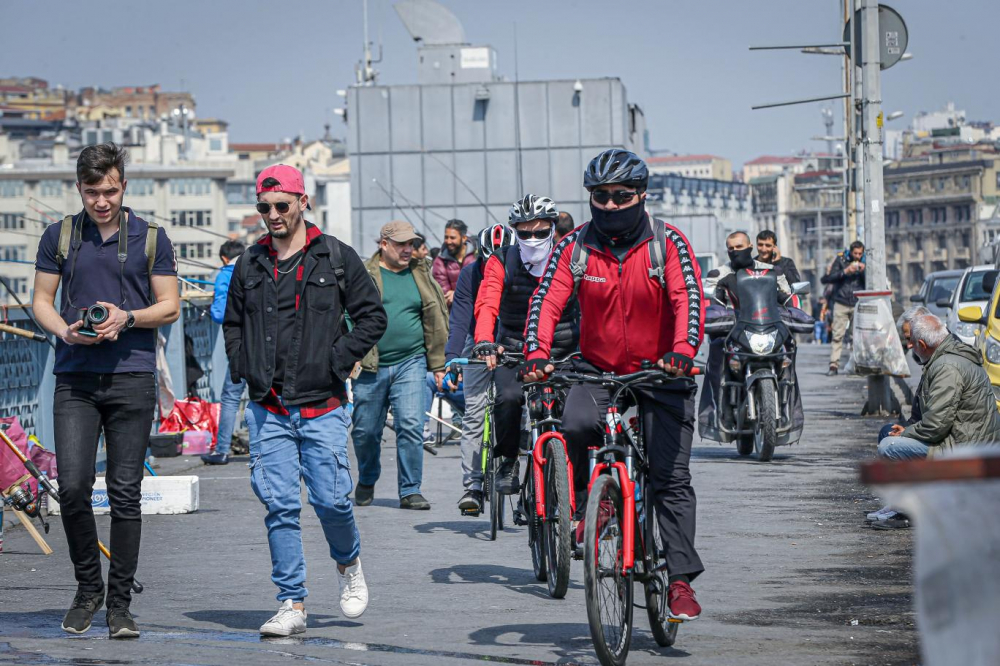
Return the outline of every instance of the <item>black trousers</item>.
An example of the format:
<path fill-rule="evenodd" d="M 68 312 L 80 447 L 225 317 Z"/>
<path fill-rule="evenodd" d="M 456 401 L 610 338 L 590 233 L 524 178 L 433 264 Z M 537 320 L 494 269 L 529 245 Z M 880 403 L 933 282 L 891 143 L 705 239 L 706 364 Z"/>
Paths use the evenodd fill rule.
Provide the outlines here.
<path fill-rule="evenodd" d="M 695 419 L 695 384 L 690 382 L 690 389 L 685 385 L 636 391 L 644 416 L 642 425 L 650 469 L 650 484 L 656 504 L 660 532 L 665 544 L 667 569 L 671 576 L 685 574 L 692 580 L 705 569 L 695 548 L 696 514 L 696 495 L 692 486 L 689 466 Z M 588 448 L 602 446 L 606 412 L 611 396 L 606 388 L 588 385 L 575 385 L 567 393 L 562 422 L 574 470 L 574 486 L 581 506 L 580 497 L 585 496 L 589 475 Z"/>
<path fill-rule="evenodd" d="M 495 398 L 492 423 L 497 435 L 497 451 L 500 455 L 510 458 L 517 457 L 521 435 L 522 415 L 522 409 L 524 398 L 522 390 L 523 384 L 517 378 L 517 369 L 500 365 L 494 370 Z"/>
<path fill-rule="evenodd" d="M 111 514 L 110 544 L 111 558 L 107 595 L 108 602 L 117 599 L 130 603 L 131 588 L 138 561 L 141 531 L 141 486 L 144 458 L 153 419 L 155 403 L 155 382 L 153 373 L 128 373 L 112 374 L 68 373 L 57 375 L 54 406 L 54 427 L 62 520 L 79 589 L 83 591 L 98 593 L 104 591 L 97 531 L 92 504 L 97 449 L 101 431 L 105 435 L 107 458 L 106 478 Z"/>

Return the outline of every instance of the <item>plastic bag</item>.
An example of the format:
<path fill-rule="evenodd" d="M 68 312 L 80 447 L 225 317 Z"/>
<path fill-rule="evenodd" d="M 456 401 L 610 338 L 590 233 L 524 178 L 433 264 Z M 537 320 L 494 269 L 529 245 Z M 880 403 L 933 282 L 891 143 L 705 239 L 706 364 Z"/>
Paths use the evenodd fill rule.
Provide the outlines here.
<path fill-rule="evenodd" d="M 220 403 L 211 403 L 196 397 L 182 400 L 175 400 L 173 409 L 161 422 L 158 432 L 182 432 L 190 430 L 209 431 L 214 442 L 217 437 L 220 409 Z"/>
<path fill-rule="evenodd" d="M 858 293 L 859 299 L 855 307 L 852 336 L 853 344 L 851 356 L 845 370 L 848 374 L 863 375 L 889 375 L 901 377 L 909 377 L 909 369 L 893 316 L 889 293 L 884 292 Z"/>

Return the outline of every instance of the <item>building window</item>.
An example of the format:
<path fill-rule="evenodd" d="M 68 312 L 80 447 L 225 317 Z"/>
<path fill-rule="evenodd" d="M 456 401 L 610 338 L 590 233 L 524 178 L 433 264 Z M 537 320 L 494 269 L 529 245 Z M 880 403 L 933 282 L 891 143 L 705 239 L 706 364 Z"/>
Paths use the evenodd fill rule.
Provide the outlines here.
<path fill-rule="evenodd" d="M 24 181 L 8 180 L 0 181 L 0 197 L 9 198 L 24 196 Z"/>
<path fill-rule="evenodd" d="M 25 229 L 25 220 L 21 215 L 13 213 L 2 213 L 0 216 L 0 229 L 8 230 Z"/>
<path fill-rule="evenodd" d="M 947 209 L 944 207 L 935 207 L 931 208 L 932 224 L 942 224 L 946 222 L 947 214 Z"/>
<path fill-rule="evenodd" d="M 226 193 L 227 203 L 233 205 L 248 205 L 256 202 L 256 194 L 255 183 L 239 183 L 231 182 L 226 184 Z"/>
<path fill-rule="evenodd" d="M 200 210 L 198 211 L 172 211 L 171 216 L 172 224 L 179 226 L 193 226 L 198 227 L 211 226 L 211 212 Z"/>
<path fill-rule="evenodd" d="M 170 194 L 178 196 L 196 196 L 207 195 L 211 193 L 211 179 L 205 178 L 179 178 L 170 181 Z"/>
<path fill-rule="evenodd" d="M 47 179 L 39 181 L 38 186 L 39 196 L 46 197 L 61 197 L 63 193 L 63 183 L 59 180 L 51 180 Z"/>
<path fill-rule="evenodd" d="M 914 250 L 920 253 L 923 249 L 923 237 L 918 235 L 913 238 L 914 244 Z"/>
<path fill-rule="evenodd" d="M 898 238 L 893 238 L 891 241 L 891 249 L 894 254 L 898 254 L 900 251 L 900 244 Z"/>
<path fill-rule="evenodd" d="M 911 192 L 916 193 L 920 192 L 921 188 L 921 182 L 915 179 L 908 181 L 908 187 Z"/>
<path fill-rule="evenodd" d="M 898 228 L 900 220 L 899 211 L 887 211 L 885 215 L 885 222 L 887 228 Z"/>
<path fill-rule="evenodd" d="M 923 209 L 912 209 L 907 211 L 907 218 L 908 226 L 919 226 L 923 224 Z"/>
<path fill-rule="evenodd" d="M 195 242 L 193 243 L 180 243 L 176 244 L 180 258 L 189 259 L 204 259 L 213 257 L 213 250 L 211 242 Z"/>
<path fill-rule="evenodd" d="M 945 188 L 946 178 L 940 177 L 936 179 L 935 183 L 937 191 L 943 191 Z"/>
<path fill-rule="evenodd" d="M 958 222 L 967 222 L 971 220 L 971 206 L 967 205 L 961 205 L 953 207 L 954 219 Z"/>
<path fill-rule="evenodd" d="M 219 138 L 211 138 L 209 142 L 209 147 L 210 151 L 217 152 L 221 152 L 223 149 L 222 140 Z"/>
<path fill-rule="evenodd" d="M 128 180 L 127 193 L 132 196 L 153 196 L 155 189 L 155 181 L 152 179 L 136 179 L 132 180 Z"/>
<path fill-rule="evenodd" d="M 23 245 L 5 245 L 0 247 L 0 258 L 6 261 L 14 261 L 21 262 L 26 261 L 27 253 L 27 247 Z"/>

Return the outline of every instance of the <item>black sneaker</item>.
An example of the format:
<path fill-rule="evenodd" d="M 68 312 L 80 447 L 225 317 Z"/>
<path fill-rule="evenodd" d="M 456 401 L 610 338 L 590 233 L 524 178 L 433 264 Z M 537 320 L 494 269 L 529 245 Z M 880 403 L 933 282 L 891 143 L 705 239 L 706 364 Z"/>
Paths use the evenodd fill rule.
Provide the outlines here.
<path fill-rule="evenodd" d="M 354 502 L 355 506 L 367 506 L 373 503 L 372 502 L 374 497 L 374 485 L 369 485 L 358 483 L 355 490 L 354 497 Z"/>
<path fill-rule="evenodd" d="M 834 365 L 830 365 L 829 369 L 827 373 L 826 372 L 827 376 L 837 376 L 838 374 L 838 366 Z"/>
<path fill-rule="evenodd" d="M 108 604 L 108 610 L 106 616 L 110 639 L 119 639 L 136 638 L 140 636 L 140 633 L 129 610 L 129 606 L 124 602 L 120 600 L 111 600 Z"/>
<path fill-rule="evenodd" d="M 429 502 L 419 493 L 415 493 L 401 498 L 399 505 L 401 509 L 418 510 L 430 510 L 431 506 Z"/>
<path fill-rule="evenodd" d="M 211 453 L 201 455 L 200 457 L 203 462 L 208 465 L 226 465 L 229 461 L 227 453 Z"/>
<path fill-rule="evenodd" d="M 458 505 L 462 515 L 478 516 L 482 511 L 483 492 L 479 490 L 468 490 L 459 501 Z"/>
<path fill-rule="evenodd" d="M 518 458 L 505 458 L 498 469 L 496 477 L 497 490 L 499 494 L 511 495 L 519 492 L 518 463 Z"/>
<path fill-rule="evenodd" d="M 94 613 L 102 607 L 104 599 L 104 592 L 96 593 L 78 591 L 72 603 L 63 620 L 62 629 L 68 633 L 77 634 L 83 634 L 90 629 Z"/>
<path fill-rule="evenodd" d="M 888 530 L 907 529 L 911 527 L 911 523 L 909 517 L 901 513 L 896 512 L 893 516 L 880 520 L 876 520 L 871 523 L 871 528 L 878 530 Z"/>

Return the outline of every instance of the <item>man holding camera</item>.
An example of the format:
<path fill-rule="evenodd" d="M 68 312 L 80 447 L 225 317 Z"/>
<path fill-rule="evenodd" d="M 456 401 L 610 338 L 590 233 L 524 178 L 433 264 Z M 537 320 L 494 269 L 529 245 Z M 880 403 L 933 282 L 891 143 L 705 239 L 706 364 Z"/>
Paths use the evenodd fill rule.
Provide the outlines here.
<path fill-rule="evenodd" d="M 828 376 L 838 375 L 844 337 L 853 323 L 854 309 L 858 299 L 854 292 L 865 289 L 865 246 L 859 241 L 854 241 L 846 252 L 835 259 L 828 274 L 821 278 L 821 282 L 830 286 L 832 299 L 834 303 L 833 310 L 832 341 Z"/>
<path fill-rule="evenodd" d="M 146 222 L 122 204 L 127 184 L 125 173 L 127 151 L 113 142 L 85 147 L 77 162 L 77 186 L 84 210 L 48 227 L 39 242 L 32 308 L 40 324 L 56 337 L 54 425 L 62 519 L 79 589 L 61 627 L 75 635 L 89 630 L 93 615 L 106 600 L 92 504 L 97 449 L 102 430 L 106 441 L 107 463 L 106 481 L 111 512 L 111 560 L 106 598 L 110 638 L 135 638 L 140 634 L 130 613 L 131 589 L 139 555 L 141 527 L 140 501 L 144 459 L 156 404 L 155 365 L 155 328 L 177 321 L 180 311 L 174 251 L 164 230 Z M 53 305 L 61 281 L 62 287 L 59 310 Z"/>

